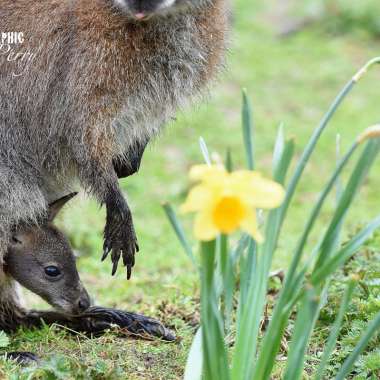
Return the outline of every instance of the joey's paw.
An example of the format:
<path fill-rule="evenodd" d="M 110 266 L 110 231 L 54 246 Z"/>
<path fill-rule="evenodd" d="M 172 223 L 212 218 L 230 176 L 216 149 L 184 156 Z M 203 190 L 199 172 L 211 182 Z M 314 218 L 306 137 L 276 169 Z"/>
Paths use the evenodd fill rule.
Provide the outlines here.
<path fill-rule="evenodd" d="M 28 364 L 39 361 L 39 358 L 34 354 L 30 352 L 23 352 L 19 351 L 21 352 L 9 352 L 4 355 L 7 359 L 16 361 L 17 362 L 21 364 Z"/>
<path fill-rule="evenodd" d="M 131 215 L 129 212 L 124 215 L 120 215 L 119 213 L 115 212 L 111 217 L 107 217 L 107 222 L 104 233 L 104 240 L 102 261 L 105 260 L 109 253 L 111 252 L 111 259 L 113 264 L 112 271 L 112 276 L 116 273 L 121 255 L 122 257 L 124 266 L 127 268 L 127 279 L 130 279 L 132 270 L 135 263 L 135 253 L 139 251 L 137 240 L 135 233 Z"/>

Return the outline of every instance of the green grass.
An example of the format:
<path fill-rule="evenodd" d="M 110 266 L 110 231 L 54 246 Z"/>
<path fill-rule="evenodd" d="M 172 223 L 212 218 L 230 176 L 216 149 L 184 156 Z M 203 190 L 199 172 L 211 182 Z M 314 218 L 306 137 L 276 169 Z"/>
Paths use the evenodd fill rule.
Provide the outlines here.
<path fill-rule="evenodd" d="M 241 88 L 245 87 L 252 98 L 256 125 L 255 148 L 258 159 L 256 166 L 265 173 L 270 173 L 270 158 L 277 127 L 280 122 L 284 123 L 287 135 L 294 135 L 299 152 L 329 104 L 345 82 L 370 58 L 379 54 L 379 42 L 360 32 L 329 36 L 315 25 L 287 39 L 277 37 L 278 21 L 274 12 L 277 2 L 236 0 L 233 30 L 227 68 L 206 99 L 179 116 L 147 150 L 139 174 L 122 181 L 122 187 L 128 193 L 141 248 L 131 280 L 127 282 L 125 272 L 121 269 L 114 278 L 110 276 L 111 266 L 110 261 L 100 262 L 104 213 L 94 202 L 80 196 L 64 213 L 59 224 L 68 234 L 80 256 L 78 263 L 82 280 L 98 304 L 117 307 L 157 317 L 176 330 L 182 341 L 172 344 L 125 339 L 112 332 L 103 337 L 91 340 L 80 336 L 74 336 L 56 328 L 47 328 L 37 331 L 21 331 L 12 337 L 11 350 L 31 350 L 47 360 L 39 378 L 170 379 L 181 378 L 195 326 L 199 322 L 197 274 L 187 257 L 183 253 L 165 217 L 160 203 L 168 200 L 174 204 L 180 204 L 187 190 L 186 173 L 191 164 L 202 162 L 197 141 L 200 135 L 204 137 L 210 149 L 223 158 L 227 147 L 232 150 L 235 165 L 242 165 L 244 157 L 241 147 L 240 109 L 241 105 Z M 303 225 L 306 213 L 316 199 L 316 190 L 335 161 L 335 140 L 337 132 L 341 135 L 342 149 L 348 146 L 356 135 L 366 127 L 379 121 L 378 88 L 380 73 L 374 70 L 361 82 L 346 102 L 323 137 L 319 149 L 313 157 L 287 219 L 285 238 L 280 241 L 275 267 L 286 267 L 295 242 L 295 235 Z M 378 214 L 378 190 L 380 186 L 380 177 L 373 174 L 380 168 L 378 163 L 356 202 L 346 229 L 348 233 Z M 338 366 L 365 320 L 367 308 L 379 308 L 378 292 L 374 292 L 372 301 L 365 306 L 356 301 L 363 313 L 354 313 L 354 322 L 347 321 L 343 352 L 337 353 L 334 357 Z M 339 283 L 314 339 L 315 349 L 309 353 L 310 366 L 318 361 L 320 345 L 337 310 Z M 368 371 L 373 367 L 378 371 L 380 356 L 375 348 L 358 364 Z M 0 376 L 17 378 L 21 371 L 13 364 L 6 362 L 0 365 Z M 41 302 L 34 297 L 27 297 L 34 306 L 41 306 Z M 317 239 L 323 227 L 322 223 L 316 229 L 313 239 Z M 324 213 L 331 211 L 333 203 L 332 199 Z M 48 377 L 49 368 L 57 373 Z"/>

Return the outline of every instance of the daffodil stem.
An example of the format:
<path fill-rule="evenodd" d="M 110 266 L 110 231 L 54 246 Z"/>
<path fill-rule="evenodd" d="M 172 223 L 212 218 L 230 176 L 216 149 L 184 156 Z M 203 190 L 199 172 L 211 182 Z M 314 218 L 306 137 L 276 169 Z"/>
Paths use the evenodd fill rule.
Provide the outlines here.
<path fill-rule="evenodd" d="M 247 165 L 249 170 L 253 170 L 255 165 L 254 160 L 254 155 L 253 132 L 253 126 L 254 128 L 252 113 L 252 108 L 249 101 L 246 90 L 243 88 L 243 101 L 242 116 L 243 134 L 243 138 L 245 146 L 246 155 L 247 161 Z"/>
<path fill-rule="evenodd" d="M 231 151 L 230 149 L 227 149 L 226 157 L 225 161 L 225 165 L 226 169 L 228 172 L 232 172 L 233 170 L 233 163 Z"/>
<path fill-rule="evenodd" d="M 221 300 L 220 305 L 221 309 L 221 313 L 224 317 L 224 327 L 226 332 L 228 332 L 230 328 L 231 317 L 234 287 L 234 277 L 232 264 L 231 260 L 233 259 L 229 256 L 228 247 L 228 235 L 222 234 L 219 239 L 220 243 L 219 252 L 219 260 L 220 272 L 222 283 L 223 289 L 221 293 Z"/>
<path fill-rule="evenodd" d="M 214 279 L 216 251 L 217 248 L 215 240 L 210 242 L 202 242 L 201 247 L 201 310 L 202 332 L 203 361 L 204 371 L 204 379 L 209 380 L 218 379 L 225 380 L 229 380 L 229 373 L 227 355 L 224 340 L 223 320 L 220 312 L 218 299 Z"/>
<path fill-rule="evenodd" d="M 243 315 L 245 307 L 247 306 L 247 299 L 250 282 L 254 281 L 256 280 L 255 271 L 257 268 L 257 246 L 255 241 L 249 236 L 247 246 L 248 244 L 246 255 L 241 255 L 240 260 L 240 297 L 238 311 L 238 324 L 240 324 L 242 315 Z"/>
<path fill-rule="evenodd" d="M 184 251 L 189 258 L 193 264 L 196 269 L 198 265 L 195 259 L 191 246 L 187 238 L 184 230 L 181 223 L 178 218 L 172 206 L 166 203 L 167 204 L 163 204 L 163 208 L 172 227 Z"/>
<path fill-rule="evenodd" d="M 318 297 L 318 290 L 311 286 L 307 285 L 297 315 L 294 328 L 292 334 L 292 338 L 288 354 L 286 370 L 283 376 L 283 380 L 298 380 L 302 375 L 305 357 L 306 348 L 317 319 L 319 314 L 320 304 L 321 304 L 320 297 Z"/>

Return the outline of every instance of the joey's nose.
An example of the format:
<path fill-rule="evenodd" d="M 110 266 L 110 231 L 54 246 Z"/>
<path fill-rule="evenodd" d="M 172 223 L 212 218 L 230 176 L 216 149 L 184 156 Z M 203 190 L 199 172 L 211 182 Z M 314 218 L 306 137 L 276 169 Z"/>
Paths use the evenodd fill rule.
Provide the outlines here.
<path fill-rule="evenodd" d="M 79 299 L 78 304 L 78 310 L 79 312 L 83 312 L 89 308 L 90 306 L 90 300 L 86 297 L 82 297 L 84 298 Z"/>

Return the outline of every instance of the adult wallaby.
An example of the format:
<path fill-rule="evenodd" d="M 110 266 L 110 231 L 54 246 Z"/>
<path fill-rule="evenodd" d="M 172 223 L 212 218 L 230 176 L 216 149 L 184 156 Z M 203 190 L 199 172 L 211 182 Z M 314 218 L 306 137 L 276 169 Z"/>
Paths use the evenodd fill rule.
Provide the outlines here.
<path fill-rule="evenodd" d="M 42 214 L 46 213 L 48 202 L 71 189 L 77 181 L 106 207 L 107 214 L 104 235 L 103 260 L 110 252 L 115 274 L 121 253 L 129 278 L 138 246 L 129 207 L 118 185 L 118 177 L 129 176 L 138 170 L 143 152 L 147 143 L 176 112 L 203 89 L 220 66 L 225 44 L 226 17 L 225 0 L 0 0 L 0 33 L 2 40 L 0 51 L 0 196 L 1 247 L 7 245 L 12 226 L 24 221 L 36 220 Z"/>
<path fill-rule="evenodd" d="M 141 315 L 102 307 L 90 307 L 90 297 L 81 282 L 77 271 L 75 257 L 66 238 L 52 223 L 54 218 L 63 206 L 75 194 L 71 194 L 56 201 L 50 205 L 47 220 L 38 227 L 34 226 L 19 226 L 13 230 L 11 241 L 5 257 L 4 270 L 5 275 L 0 284 L 0 330 L 13 331 L 22 326 L 27 327 L 39 327 L 43 322 L 47 324 L 56 323 L 67 326 L 76 331 L 97 334 L 114 325 L 122 327 L 132 334 L 146 334 L 156 336 L 166 340 L 174 340 L 174 336 L 158 321 Z M 27 310 L 21 305 L 18 294 L 16 281 L 23 286 L 41 297 L 54 307 L 57 311 L 39 311 Z M 13 352 L 8 356 L 19 360 L 34 359 L 32 354 L 23 352 L 17 353 Z"/>

